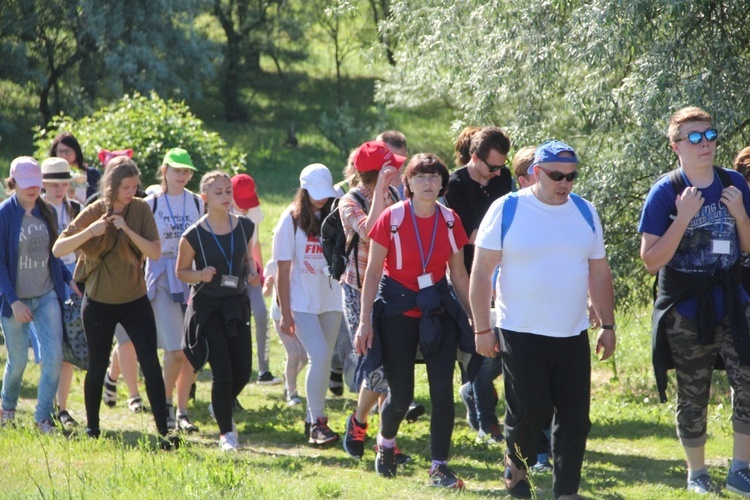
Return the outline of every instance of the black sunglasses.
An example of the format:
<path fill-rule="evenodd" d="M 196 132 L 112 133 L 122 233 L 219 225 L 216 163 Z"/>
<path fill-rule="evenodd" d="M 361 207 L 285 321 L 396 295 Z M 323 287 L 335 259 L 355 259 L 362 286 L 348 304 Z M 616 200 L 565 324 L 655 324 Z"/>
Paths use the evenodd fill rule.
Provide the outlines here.
<path fill-rule="evenodd" d="M 482 158 L 480 158 L 485 164 L 487 166 L 490 173 L 493 173 L 503 168 L 508 166 L 508 161 L 506 158 L 506 160 L 503 164 L 498 166 L 489 164 L 486 159 Z"/>
<path fill-rule="evenodd" d="M 578 174 L 577 170 L 567 174 L 564 174 L 558 171 L 550 171 L 538 165 L 536 165 L 539 169 L 543 171 L 550 179 L 556 182 L 560 182 L 564 179 L 569 182 L 573 182 L 577 178 Z"/>
<path fill-rule="evenodd" d="M 718 136 L 718 132 L 715 128 L 711 128 L 701 132 L 692 132 L 686 135 L 675 140 L 677 142 L 688 139 L 690 143 L 696 145 L 701 143 L 704 137 L 709 142 L 716 141 Z"/>

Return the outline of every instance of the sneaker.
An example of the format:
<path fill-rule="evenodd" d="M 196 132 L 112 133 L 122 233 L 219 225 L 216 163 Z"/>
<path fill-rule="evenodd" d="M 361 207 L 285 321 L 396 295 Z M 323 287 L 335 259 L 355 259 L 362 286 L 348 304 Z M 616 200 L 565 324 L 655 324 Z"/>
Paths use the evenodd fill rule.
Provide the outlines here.
<path fill-rule="evenodd" d="M 141 396 L 135 396 L 128 399 L 127 403 L 129 408 L 131 412 L 136 413 L 141 413 L 144 408 Z"/>
<path fill-rule="evenodd" d="M 377 452 L 375 460 L 375 469 L 378 474 L 379 475 L 386 478 L 392 478 L 396 476 L 397 472 L 397 465 L 395 459 L 395 448 L 389 448 L 382 446 L 377 446 Z"/>
<path fill-rule="evenodd" d="M 407 422 L 412 423 L 416 421 L 419 417 L 425 413 L 425 407 L 422 405 L 415 402 L 412 402 L 409 407 L 406 413 L 404 418 Z"/>
<path fill-rule="evenodd" d="M 484 442 L 490 444 L 499 444 L 504 442 L 504 438 L 502 429 L 500 428 L 499 424 L 490 424 L 487 429 L 481 428 L 478 433 L 476 441 L 480 443 Z"/>
<path fill-rule="evenodd" d="M 76 427 L 80 424 L 71 416 L 67 410 L 64 410 L 59 412 L 57 415 L 57 419 L 61 424 L 64 429 Z"/>
<path fill-rule="evenodd" d="M 227 452 L 235 452 L 239 450 L 240 446 L 236 438 L 230 432 L 221 436 L 219 443 L 222 451 Z"/>
<path fill-rule="evenodd" d="M 530 468 L 533 473 L 547 473 L 552 471 L 553 467 L 549 459 L 549 456 L 545 453 L 541 453 L 537 455 L 537 463 Z"/>
<path fill-rule="evenodd" d="M 532 498 L 530 485 L 527 479 L 527 470 L 517 468 L 510 458 L 506 450 L 505 459 L 504 481 L 506 488 L 511 496 L 515 498 Z"/>
<path fill-rule="evenodd" d="M 429 481 L 428 485 L 434 487 L 440 487 L 460 490 L 464 488 L 464 482 L 455 475 L 455 473 L 444 464 L 440 464 L 433 469 L 429 474 Z"/>
<path fill-rule="evenodd" d="M 367 424 L 361 424 L 356 421 L 354 414 L 351 414 L 346 421 L 346 427 L 345 436 L 343 442 L 343 449 L 353 458 L 360 459 L 363 457 L 364 449 L 364 443 L 368 426 Z"/>
<path fill-rule="evenodd" d="M 298 395 L 295 393 L 287 398 L 287 405 L 290 407 L 294 407 L 299 405 L 303 403 L 302 402 Z"/>
<path fill-rule="evenodd" d="M 732 473 L 731 471 L 727 476 L 726 487 L 727 490 L 745 497 L 750 497 L 750 469 L 746 468 Z"/>
<path fill-rule="evenodd" d="M 341 372 L 337 372 L 331 371 L 329 379 L 329 391 L 336 396 L 342 396 L 344 391 L 343 380 L 343 376 Z"/>
<path fill-rule="evenodd" d="M 282 383 L 282 379 L 273 375 L 270 371 L 266 371 L 259 375 L 257 379 L 257 384 L 262 385 L 276 385 Z"/>
<path fill-rule="evenodd" d="M 101 433 L 100 429 L 98 428 L 93 428 L 87 427 L 85 432 L 87 436 L 94 439 L 98 439 L 100 437 Z"/>
<path fill-rule="evenodd" d="M 198 432 L 199 428 L 194 424 L 190 421 L 188 415 L 183 413 L 179 413 L 177 417 L 177 427 L 180 431 L 189 433 Z"/>
<path fill-rule="evenodd" d="M 399 450 L 398 446 L 395 446 L 395 460 L 397 465 L 403 465 L 411 461 L 413 459 L 410 455 L 403 453 Z"/>
<path fill-rule="evenodd" d="M 53 433 L 56 429 L 54 422 L 50 419 L 45 419 L 40 422 L 35 423 L 38 430 L 43 434 L 49 434 Z"/>
<path fill-rule="evenodd" d="M 459 391 L 460 396 L 467 410 L 466 417 L 467 423 L 472 430 L 478 431 L 480 427 L 477 414 L 475 401 L 472 388 L 470 383 L 467 383 L 460 386 Z"/>
<path fill-rule="evenodd" d="M 714 493 L 719 491 L 718 487 L 713 482 L 707 473 L 699 476 L 693 479 L 688 479 L 687 484 L 687 490 L 691 492 L 702 494 Z M 729 488 L 729 478 L 733 474 L 729 474 L 727 481 L 727 485 Z"/>
<path fill-rule="evenodd" d="M 167 404 L 167 409 L 168 413 L 167 418 L 167 426 L 168 430 L 175 430 L 177 426 L 175 415 L 175 410 L 173 404 Z"/>
<path fill-rule="evenodd" d="M 308 442 L 311 444 L 322 445 L 334 442 L 339 439 L 339 435 L 333 431 L 328 426 L 328 417 L 319 417 L 315 423 L 310 426 L 310 430 Z"/>
<path fill-rule="evenodd" d="M 111 408 L 116 405 L 117 381 L 110 378 L 109 373 L 106 373 L 105 375 L 103 395 L 102 396 L 103 401 L 107 406 Z"/>
<path fill-rule="evenodd" d="M 10 426 L 14 425 L 15 420 L 16 412 L 15 410 L 4 410 L 0 409 L 0 427 Z"/>

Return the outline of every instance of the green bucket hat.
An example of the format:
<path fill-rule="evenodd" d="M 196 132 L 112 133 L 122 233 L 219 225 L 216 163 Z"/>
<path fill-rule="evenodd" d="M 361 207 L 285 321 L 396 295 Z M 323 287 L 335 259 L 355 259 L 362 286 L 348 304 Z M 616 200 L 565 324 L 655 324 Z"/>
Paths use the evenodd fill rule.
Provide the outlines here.
<path fill-rule="evenodd" d="M 162 163 L 164 165 L 168 165 L 174 168 L 185 168 L 197 171 L 196 167 L 194 166 L 188 153 L 185 149 L 179 148 L 173 148 L 167 152 Z"/>

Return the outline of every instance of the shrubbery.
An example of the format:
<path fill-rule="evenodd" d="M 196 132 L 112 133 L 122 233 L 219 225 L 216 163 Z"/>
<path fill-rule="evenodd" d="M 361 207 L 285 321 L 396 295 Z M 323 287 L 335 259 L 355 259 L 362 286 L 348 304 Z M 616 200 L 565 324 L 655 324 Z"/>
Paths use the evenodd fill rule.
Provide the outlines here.
<path fill-rule="evenodd" d="M 246 155 L 231 148 L 217 133 L 207 131 L 202 120 L 195 117 L 184 102 L 165 101 L 153 92 L 148 97 L 140 94 L 125 95 L 121 100 L 79 120 L 63 115 L 54 117 L 45 129 L 37 128 L 35 132 L 36 158 L 46 158 L 52 139 L 61 131 L 71 132 L 80 142 L 86 162 L 103 170 L 98 158 L 98 153 L 101 149 L 116 150 L 130 148 L 134 151 L 133 158 L 141 170 L 141 182 L 144 187 L 156 182 L 156 174 L 167 151 L 174 147 L 182 147 L 188 151 L 199 173 L 191 179 L 192 188 L 196 188 L 202 173 L 216 168 L 229 172 L 244 171 L 246 164 Z"/>

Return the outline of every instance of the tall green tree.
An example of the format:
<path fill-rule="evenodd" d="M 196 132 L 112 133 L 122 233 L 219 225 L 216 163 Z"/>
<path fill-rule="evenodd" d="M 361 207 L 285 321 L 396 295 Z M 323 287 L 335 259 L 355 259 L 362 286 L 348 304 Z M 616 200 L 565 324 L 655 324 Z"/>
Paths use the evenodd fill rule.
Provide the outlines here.
<path fill-rule="evenodd" d="M 668 117 L 678 108 L 696 104 L 712 113 L 721 134 L 718 162 L 727 166 L 736 152 L 749 142 L 750 97 L 745 87 L 750 75 L 750 28 L 745 21 L 746 2 L 695 0 L 690 2 L 621 0 L 480 1 L 408 0 L 393 4 L 393 13 L 385 29 L 398 37 L 395 71 L 380 87 L 379 98 L 393 106 L 408 107 L 429 103 L 454 108 L 458 119 L 453 125 L 492 123 L 507 128 L 518 148 L 554 137 L 571 142 L 580 152 L 583 175 L 575 189 L 591 199 L 602 215 L 610 260 L 614 268 L 619 306 L 637 306 L 648 300 L 650 282 L 640 261 L 637 224 L 645 195 L 659 174 L 676 167 L 676 158 L 668 146 L 666 131 Z"/>

